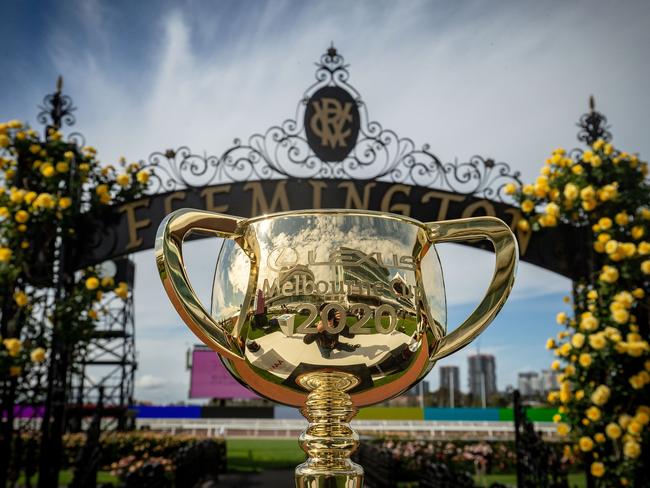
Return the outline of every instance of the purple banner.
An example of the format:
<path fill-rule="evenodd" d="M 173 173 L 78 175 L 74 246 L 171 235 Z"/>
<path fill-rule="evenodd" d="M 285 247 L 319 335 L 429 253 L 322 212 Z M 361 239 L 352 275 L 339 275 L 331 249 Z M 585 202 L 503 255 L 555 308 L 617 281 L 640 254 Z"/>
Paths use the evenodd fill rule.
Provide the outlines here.
<path fill-rule="evenodd" d="M 195 348 L 192 352 L 192 362 L 190 386 L 190 398 L 246 399 L 259 398 L 259 397 L 236 381 L 225 368 L 218 356 L 214 351 L 202 348 Z"/>

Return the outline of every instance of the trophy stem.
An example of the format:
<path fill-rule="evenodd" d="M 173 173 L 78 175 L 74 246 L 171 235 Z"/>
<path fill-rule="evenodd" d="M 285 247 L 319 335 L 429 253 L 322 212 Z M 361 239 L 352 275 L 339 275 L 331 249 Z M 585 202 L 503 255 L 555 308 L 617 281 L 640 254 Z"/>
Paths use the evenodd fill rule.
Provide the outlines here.
<path fill-rule="evenodd" d="M 360 382 L 354 375 L 343 372 L 329 371 L 308 373 L 298 377 L 298 383 L 310 391 L 305 406 L 300 410 L 309 423 L 307 429 L 300 435 L 300 445 L 309 457 L 304 463 L 298 466 L 295 471 L 296 488 L 363 488 L 363 468 L 350 460 L 351 454 L 357 449 L 359 442 L 358 434 L 350 427 L 349 423 L 359 409 L 354 407 L 348 391 Z"/>

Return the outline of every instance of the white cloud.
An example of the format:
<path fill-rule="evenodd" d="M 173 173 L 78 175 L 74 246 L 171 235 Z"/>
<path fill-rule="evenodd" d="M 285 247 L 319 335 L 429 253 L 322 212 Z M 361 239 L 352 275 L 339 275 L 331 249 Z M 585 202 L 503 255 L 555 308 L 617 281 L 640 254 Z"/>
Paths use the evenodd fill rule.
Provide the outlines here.
<path fill-rule="evenodd" d="M 650 99 L 646 94 L 650 68 L 642 47 L 650 42 L 647 26 L 648 4 L 578 3 L 569 4 L 409 2 L 380 4 L 368 2 L 312 3 L 301 9 L 293 3 L 267 2 L 251 16 L 212 15 L 203 8 L 169 11 L 153 21 L 161 24 L 146 66 L 136 69 L 111 57 L 110 34 L 97 19 L 98 3 L 83 11 L 100 42 L 96 51 L 89 51 L 83 43 L 72 43 L 68 33 L 54 30 L 47 48 L 57 68 L 66 75 L 66 90 L 76 101 L 78 126 L 107 163 L 125 154 L 130 160 L 145 158 L 150 152 L 186 144 L 199 153 L 219 154 L 237 137 L 245 137 L 292 116 L 303 90 L 313 81 L 314 62 L 332 39 L 350 64 L 351 82 L 362 93 L 372 118 L 421 144 L 428 141 L 442 160 L 463 159 L 477 153 L 508 162 L 529 180 L 554 145 L 574 146 L 577 116 L 585 111 L 588 94 L 595 93 L 598 105 L 614 124 L 616 142 L 627 149 L 650 155 L 650 141 L 644 133 L 650 124 Z M 137 343 L 140 353 L 137 398 L 164 401 L 185 400 L 188 376 L 183 367 L 185 349 L 197 340 L 184 328 L 161 289 L 150 251 L 137 256 L 136 307 Z M 492 273 L 492 257 L 487 253 L 455 246 L 441 246 L 450 304 L 478 302 Z M 187 256 L 193 283 L 207 306 L 216 252 L 213 241 L 189 244 Z M 568 290 L 568 280 L 522 264 L 512 297 Z M 166 396 L 142 387 L 147 377 L 167 379 Z"/>

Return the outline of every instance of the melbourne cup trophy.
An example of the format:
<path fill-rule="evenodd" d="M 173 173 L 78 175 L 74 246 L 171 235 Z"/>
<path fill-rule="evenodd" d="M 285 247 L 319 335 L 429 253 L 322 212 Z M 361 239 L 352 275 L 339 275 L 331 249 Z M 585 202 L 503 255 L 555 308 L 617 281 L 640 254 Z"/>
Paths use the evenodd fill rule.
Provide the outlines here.
<path fill-rule="evenodd" d="M 518 258 L 517 243 L 508 225 L 494 217 L 481 217 L 425 223 L 400 215 L 358 210 L 305 210 L 265 215 L 248 219 L 202 211 L 185 209 L 172 212 L 160 225 L 156 239 L 156 263 L 167 294 L 182 319 L 201 340 L 219 354 L 230 373 L 244 385 L 272 401 L 300 408 L 309 423 L 299 442 L 309 458 L 295 470 L 297 488 L 360 488 L 363 484 L 363 468 L 349 460 L 358 443 L 358 437 L 348 424 L 359 407 L 375 404 L 397 396 L 425 377 L 437 361 L 466 346 L 490 324 L 505 302 L 513 284 Z M 442 270 L 435 243 L 478 240 L 490 240 L 496 253 L 495 271 L 484 298 L 468 318 L 451 332 L 447 332 L 446 299 Z M 192 232 L 214 235 L 225 239 L 217 259 L 210 311 L 201 304 L 188 279 L 183 260 L 182 247 L 184 239 Z"/>

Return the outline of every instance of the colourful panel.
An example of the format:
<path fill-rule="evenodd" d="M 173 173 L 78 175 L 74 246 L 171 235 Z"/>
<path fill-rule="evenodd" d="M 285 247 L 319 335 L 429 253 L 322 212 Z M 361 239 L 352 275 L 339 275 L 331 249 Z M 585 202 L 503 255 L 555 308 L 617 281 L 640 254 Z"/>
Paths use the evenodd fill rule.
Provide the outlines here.
<path fill-rule="evenodd" d="M 193 418 L 201 418 L 201 406 L 135 406 L 130 408 L 135 411 L 137 418 L 182 418 L 186 419 Z"/>
<path fill-rule="evenodd" d="M 500 421 L 499 409 L 495 408 L 425 408 L 424 415 L 425 420 L 440 421 Z"/>
<path fill-rule="evenodd" d="M 510 421 L 510 422 L 514 421 L 514 413 L 512 408 L 502 408 L 500 409 L 499 410 L 499 420 L 504 421 Z"/>
<path fill-rule="evenodd" d="M 422 409 L 415 407 L 370 407 L 368 408 L 362 408 L 355 417 L 355 419 L 364 420 L 423 420 L 423 414 Z"/>
<path fill-rule="evenodd" d="M 557 409 L 551 408 L 532 408 L 527 410 L 527 416 L 531 421 L 540 422 L 552 422 L 552 417 L 558 413 Z"/>

